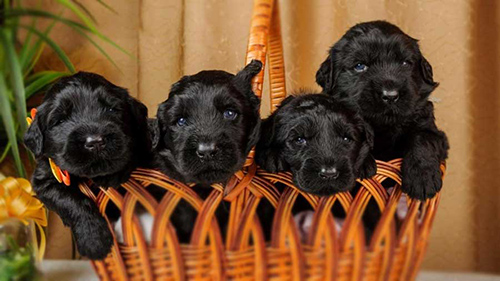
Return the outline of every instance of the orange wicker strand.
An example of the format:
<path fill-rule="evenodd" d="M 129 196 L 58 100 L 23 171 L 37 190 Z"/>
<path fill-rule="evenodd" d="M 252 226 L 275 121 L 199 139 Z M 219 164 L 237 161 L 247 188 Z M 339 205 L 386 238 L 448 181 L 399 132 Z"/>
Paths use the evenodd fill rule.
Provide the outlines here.
<path fill-rule="evenodd" d="M 138 169 L 132 173 L 130 180 L 122 186 L 124 193 L 114 189 L 101 189 L 98 195 L 94 195 L 86 183 L 80 185 L 81 191 L 94 201 L 104 216 L 109 204 L 115 205 L 121 212 L 122 242 L 118 242 L 111 222 L 106 218 L 115 240 L 111 253 L 102 261 L 92 261 L 94 269 L 101 280 L 342 280 L 415 280 L 428 244 L 429 235 L 441 195 L 423 202 L 408 200 L 407 216 L 401 221 L 397 219 L 397 208 L 403 195 L 401 191 L 401 158 L 386 162 L 377 161 L 377 174 L 370 179 L 359 181 L 360 189 L 355 195 L 348 192 L 322 198 L 302 192 L 295 187 L 290 173 L 269 173 L 258 168 L 253 161 L 254 151 L 249 154 L 243 169 L 234 174 L 225 186 L 214 184 L 211 194 L 203 201 L 189 185 L 174 180 L 157 171 L 146 169 Z M 275 110 L 286 95 L 285 75 L 278 0 L 254 0 L 246 60 L 258 59 L 265 65 L 268 57 L 271 109 Z M 186 202 L 199 213 L 188 244 L 181 244 L 170 218 L 180 201 Z M 302 238 L 292 214 L 294 203 L 301 196 L 314 208 L 311 231 Z M 267 201 L 275 208 L 270 241 L 266 243 L 260 217 L 256 214 L 257 208 L 263 201 Z M 366 207 L 371 202 L 380 210 L 381 215 L 368 243 L 362 217 L 370 210 Z M 222 232 L 214 213 L 223 201 L 230 203 L 226 234 Z M 151 236 L 146 236 L 141 226 L 137 210 L 139 206 L 154 219 Z M 264 70 L 251 81 L 255 94 L 261 98 L 264 79 Z M 340 205 L 347 215 L 341 229 L 331 211 L 334 205 Z M 157 200 L 147 191 L 151 184 L 166 190 L 164 197 Z M 384 187 L 390 182 L 395 187 L 390 195 Z M 445 168 L 444 164 L 441 168 L 444 176 Z"/>

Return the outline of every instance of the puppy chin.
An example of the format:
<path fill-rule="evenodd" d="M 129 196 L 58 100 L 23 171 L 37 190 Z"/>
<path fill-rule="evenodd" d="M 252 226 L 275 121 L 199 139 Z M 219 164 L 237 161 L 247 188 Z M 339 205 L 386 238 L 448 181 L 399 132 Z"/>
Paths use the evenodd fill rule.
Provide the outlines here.
<path fill-rule="evenodd" d="M 61 157 L 57 157 L 53 160 L 59 165 L 61 169 L 66 170 L 71 174 L 82 177 L 90 178 L 109 175 L 116 173 L 125 168 L 131 161 L 131 156 L 128 150 L 124 150 L 117 153 L 110 157 L 111 153 L 104 153 L 101 155 L 85 155 L 68 152 Z"/>
<path fill-rule="evenodd" d="M 191 176 L 192 181 L 199 184 L 204 184 L 209 185 L 215 183 L 224 183 L 233 175 L 233 171 L 221 170 L 206 170 L 195 174 Z"/>
<path fill-rule="evenodd" d="M 355 180 L 353 176 L 345 177 L 340 177 L 334 180 L 324 180 L 319 178 L 315 179 L 307 179 L 307 177 L 301 176 L 299 173 L 298 175 L 294 173 L 293 178 L 296 187 L 303 191 L 314 195 L 321 196 L 329 196 L 333 195 L 337 193 L 349 191 L 353 188 L 355 184 Z"/>

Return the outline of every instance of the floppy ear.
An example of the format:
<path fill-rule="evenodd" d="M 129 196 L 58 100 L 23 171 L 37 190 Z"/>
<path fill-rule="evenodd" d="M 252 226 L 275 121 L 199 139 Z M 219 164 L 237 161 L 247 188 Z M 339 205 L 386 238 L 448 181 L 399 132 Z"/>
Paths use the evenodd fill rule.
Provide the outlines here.
<path fill-rule="evenodd" d="M 167 101 L 163 101 L 158 107 L 156 118 L 151 125 L 153 126 L 152 130 L 154 135 L 153 140 L 153 148 L 160 150 L 165 149 L 169 149 L 169 148 L 164 138 L 168 130 L 168 125 L 167 127 L 169 121 L 165 119 L 167 115 Z"/>
<path fill-rule="evenodd" d="M 158 147 L 160 140 L 160 136 L 161 136 L 160 132 L 159 123 L 158 119 L 154 118 L 150 118 L 149 120 L 148 118 L 148 130 L 151 138 L 152 144 L 152 148 L 154 149 Z"/>
<path fill-rule="evenodd" d="M 41 112 L 43 107 L 38 107 L 37 114 L 34 119 L 32 123 L 28 128 L 24 136 L 24 143 L 27 148 L 33 153 L 35 157 L 40 157 L 43 152 L 43 148 L 44 138 L 43 133 L 44 127 L 42 123 L 44 122 Z"/>
<path fill-rule="evenodd" d="M 251 85 L 251 80 L 261 71 L 262 67 L 262 62 L 257 60 L 253 60 L 234 76 L 232 83 L 235 87 L 241 92 L 246 95 L 247 99 L 250 104 L 252 116 L 251 114 L 250 118 L 252 118 L 250 126 L 251 126 L 248 142 L 246 149 L 247 154 L 251 149 L 256 144 L 259 139 L 260 131 L 260 127 L 261 123 L 259 111 L 260 105 L 260 99 L 253 93 Z"/>
<path fill-rule="evenodd" d="M 333 79 L 333 69 L 332 60 L 330 54 L 329 54 L 327 58 L 321 65 L 319 69 L 316 74 L 316 80 L 317 84 L 321 86 L 324 90 L 328 90 L 332 88 L 334 84 Z"/>
<path fill-rule="evenodd" d="M 430 94 L 439 84 L 433 80 L 433 72 L 432 67 L 430 64 L 423 55 L 421 55 L 420 64 L 420 71 L 423 81 L 422 87 L 421 88 L 421 92 L 424 97 L 426 97 L 430 95 Z"/>
<path fill-rule="evenodd" d="M 234 79 L 235 83 L 237 86 L 241 86 L 243 91 L 244 90 L 251 89 L 251 82 L 252 78 L 256 76 L 261 70 L 263 65 L 261 61 L 257 60 L 252 60 L 252 61 L 236 74 Z"/>
<path fill-rule="evenodd" d="M 259 141 L 256 147 L 256 154 L 255 159 L 257 164 L 264 169 L 270 172 L 276 172 L 288 170 L 289 166 L 283 157 L 281 152 L 283 145 L 278 143 L 277 138 L 276 125 L 277 127 L 277 115 L 284 106 L 292 101 L 296 96 L 288 96 L 280 105 L 280 107 L 271 115 L 266 119 L 262 121 Z"/>
<path fill-rule="evenodd" d="M 248 154 L 252 148 L 253 147 L 256 145 L 259 140 L 261 127 L 261 120 L 259 116 L 256 116 L 257 120 L 254 125 L 250 132 L 246 149 L 246 154 Z"/>
<path fill-rule="evenodd" d="M 375 160 L 371 153 L 374 145 L 374 134 L 372 129 L 367 123 L 363 122 L 362 129 L 363 132 L 362 135 L 363 138 L 361 147 L 359 151 L 358 157 L 355 164 L 355 169 L 357 173 L 357 177 L 361 179 L 369 178 L 375 175 L 377 168 Z"/>
<path fill-rule="evenodd" d="M 237 89 L 248 97 L 253 106 L 257 105 L 258 106 L 260 105 L 260 101 L 257 97 L 252 90 L 251 80 L 261 71 L 262 67 L 262 63 L 257 60 L 252 60 L 249 64 L 235 75 L 232 81 L 232 83 Z"/>
<path fill-rule="evenodd" d="M 132 117 L 134 121 L 138 127 L 136 128 L 135 129 L 141 132 L 147 132 L 148 128 L 148 110 L 146 106 L 141 102 L 130 96 L 127 98 L 127 102 L 129 106 Z"/>

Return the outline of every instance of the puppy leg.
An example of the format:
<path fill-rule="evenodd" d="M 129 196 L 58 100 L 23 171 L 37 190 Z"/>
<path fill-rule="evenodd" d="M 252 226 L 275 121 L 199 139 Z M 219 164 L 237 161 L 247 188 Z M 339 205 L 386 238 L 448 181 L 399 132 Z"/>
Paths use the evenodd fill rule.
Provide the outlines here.
<path fill-rule="evenodd" d="M 111 233 L 105 220 L 100 214 L 97 207 L 92 200 L 81 193 L 77 185 L 66 186 L 57 182 L 53 176 L 47 161 L 45 160 L 39 161 L 32 179 L 32 184 L 38 198 L 44 203 L 47 208 L 56 212 L 61 218 L 64 224 L 70 227 L 76 239 L 77 246 L 80 254 L 91 259 L 103 259 L 110 251 L 113 241 Z"/>
<path fill-rule="evenodd" d="M 402 191 L 408 194 L 412 198 L 424 201 L 423 200 L 434 197 L 440 190 L 442 186 L 440 163 L 445 160 L 447 156 L 448 144 L 447 139 L 444 133 L 436 129 L 437 130 L 426 130 L 415 133 L 408 139 L 408 146 L 403 158 L 402 169 Z"/>

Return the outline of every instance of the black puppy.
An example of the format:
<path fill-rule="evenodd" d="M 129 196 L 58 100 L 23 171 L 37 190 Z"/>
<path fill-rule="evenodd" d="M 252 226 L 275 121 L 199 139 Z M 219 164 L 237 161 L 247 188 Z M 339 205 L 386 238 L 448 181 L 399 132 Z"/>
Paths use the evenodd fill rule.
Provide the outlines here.
<path fill-rule="evenodd" d="M 258 140 L 260 123 L 259 110 L 260 102 L 251 89 L 251 80 L 261 69 L 262 63 L 254 60 L 242 70 L 235 75 L 222 71 L 203 71 L 191 76 L 185 76 L 172 86 L 168 99 L 159 106 L 153 143 L 157 156 L 157 163 L 162 171 L 172 178 L 185 182 L 209 185 L 214 183 L 227 181 L 234 173 L 242 167 L 248 153 Z"/>
<path fill-rule="evenodd" d="M 367 178 L 373 176 L 376 171 L 376 163 L 370 152 L 373 145 L 373 134 L 370 127 L 366 125 L 361 116 L 346 103 L 338 102 L 331 97 L 321 94 L 306 94 L 297 96 L 290 96 L 285 99 L 280 106 L 270 117 L 263 121 L 260 139 L 256 148 L 256 161 L 264 169 L 271 172 L 286 171 L 291 171 L 296 186 L 303 191 L 318 195 L 331 195 L 335 193 L 350 190 L 354 187 L 356 178 Z"/>
<path fill-rule="evenodd" d="M 168 99 L 159 106 L 155 125 L 153 142 L 156 166 L 167 175 L 182 182 L 198 184 L 194 188 L 202 198 L 207 196 L 210 191 L 209 185 L 215 183 L 224 183 L 237 171 L 242 168 L 248 153 L 258 140 L 260 125 L 259 107 L 260 101 L 251 89 L 251 79 L 260 72 L 263 64 L 259 61 L 254 60 L 243 69 L 235 75 L 222 71 L 203 71 L 191 76 L 185 76 L 172 86 Z M 186 242 L 192 229 L 196 214 L 186 202 L 182 200 L 172 216 L 172 221 L 178 232 L 180 241 Z M 217 217 L 225 215 L 218 212 Z"/>
<path fill-rule="evenodd" d="M 97 207 L 89 198 L 80 192 L 77 184 L 88 179 L 103 187 L 119 187 L 121 183 L 125 182 L 134 168 L 147 162 L 151 147 L 147 126 L 147 108 L 128 94 L 127 90 L 114 85 L 99 75 L 85 72 L 80 72 L 72 76 L 60 79 L 46 94 L 43 103 L 38 108 L 37 114 L 24 137 L 25 144 L 35 155 L 37 163 L 32 180 L 33 187 L 38 198 L 50 209 L 58 213 L 65 225 L 70 227 L 75 237 L 79 253 L 92 259 L 102 259 L 109 253 L 112 243 L 112 237 L 105 219 L 101 216 Z M 58 166 L 69 173 L 71 182 L 69 187 L 57 181 L 53 174 L 49 165 L 49 157 Z"/>
<path fill-rule="evenodd" d="M 398 27 L 384 21 L 375 21 L 355 25 L 331 48 L 328 58 L 323 62 L 316 75 L 316 82 L 328 93 L 338 98 L 347 100 L 357 105 L 365 120 L 373 127 L 375 135 L 374 155 L 377 159 L 386 160 L 403 157 L 402 173 L 403 179 L 402 189 L 411 197 L 421 200 L 435 196 L 442 186 L 440 163 L 447 158 L 448 144 L 445 134 L 436 127 L 434 118 L 433 105 L 427 98 L 438 85 L 433 79 L 432 67 L 422 54 L 416 40 L 403 33 Z"/>

